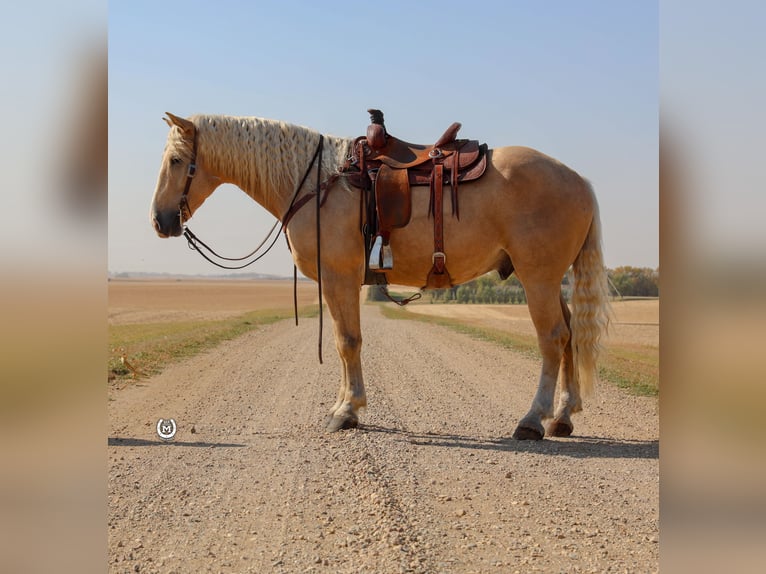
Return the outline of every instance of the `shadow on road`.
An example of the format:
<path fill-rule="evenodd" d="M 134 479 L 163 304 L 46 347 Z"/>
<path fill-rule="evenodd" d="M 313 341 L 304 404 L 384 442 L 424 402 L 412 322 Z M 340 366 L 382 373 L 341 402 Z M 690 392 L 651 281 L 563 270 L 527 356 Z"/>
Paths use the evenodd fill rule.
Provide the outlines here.
<path fill-rule="evenodd" d="M 412 444 L 423 446 L 430 446 L 508 452 L 527 452 L 584 459 L 591 458 L 659 459 L 659 440 L 650 440 L 646 441 L 625 439 L 621 440 L 588 436 L 574 436 L 567 438 L 547 438 L 541 441 L 520 441 L 509 438 L 485 438 L 444 433 L 420 433 L 375 425 L 359 425 L 358 432 L 382 433 L 396 435 Z"/>
<path fill-rule="evenodd" d="M 108 437 L 108 446 L 165 446 L 188 447 L 203 447 L 207 448 L 216 447 L 230 447 L 241 448 L 247 446 L 243 444 L 231 443 L 219 443 L 199 441 L 192 442 L 184 441 L 165 441 L 158 439 L 151 440 L 135 438 Z"/>

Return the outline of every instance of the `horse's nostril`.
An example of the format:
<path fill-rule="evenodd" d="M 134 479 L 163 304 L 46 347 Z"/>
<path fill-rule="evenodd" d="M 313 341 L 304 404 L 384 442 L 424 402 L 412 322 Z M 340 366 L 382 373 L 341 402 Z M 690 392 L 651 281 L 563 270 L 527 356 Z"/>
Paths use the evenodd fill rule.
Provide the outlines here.
<path fill-rule="evenodd" d="M 178 213 L 174 212 L 170 212 L 166 213 L 160 211 L 152 213 L 152 224 L 154 229 L 159 236 L 164 238 L 181 235 L 182 231 L 182 227 Z"/>
<path fill-rule="evenodd" d="M 166 223 L 162 221 L 164 219 L 160 213 L 154 213 L 152 216 L 152 224 L 155 231 L 160 237 L 168 237 L 168 229 Z M 162 224 L 165 223 L 165 225 Z"/>

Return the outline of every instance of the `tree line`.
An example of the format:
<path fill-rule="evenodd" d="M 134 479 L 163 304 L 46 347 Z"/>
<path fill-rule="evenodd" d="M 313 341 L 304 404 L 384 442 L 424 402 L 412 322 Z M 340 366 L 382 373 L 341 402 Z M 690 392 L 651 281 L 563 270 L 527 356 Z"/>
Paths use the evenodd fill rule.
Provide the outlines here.
<path fill-rule="evenodd" d="M 472 303 L 493 304 L 526 304 L 526 296 L 522 285 L 515 274 L 503 281 L 496 272 L 491 272 L 467 283 L 450 288 L 426 291 L 426 296 L 434 303 L 453 303 L 468 304 Z M 659 269 L 643 268 L 628 266 L 622 266 L 614 269 L 607 269 L 610 293 L 614 297 L 659 297 Z M 571 275 L 567 272 L 562 281 L 562 291 L 567 301 L 571 293 Z M 372 300 L 386 300 L 384 296 L 380 296 L 377 289 L 372 288 L 368 297 Z"/>
<path fill-rule="evenodd" d="M 628 266 L 621 266 L 612 270 L 607 269 L 612 288 L 617 291 L 617 296 L 655 297 L 659 297 L 659 269 L 643 268 Z"/>

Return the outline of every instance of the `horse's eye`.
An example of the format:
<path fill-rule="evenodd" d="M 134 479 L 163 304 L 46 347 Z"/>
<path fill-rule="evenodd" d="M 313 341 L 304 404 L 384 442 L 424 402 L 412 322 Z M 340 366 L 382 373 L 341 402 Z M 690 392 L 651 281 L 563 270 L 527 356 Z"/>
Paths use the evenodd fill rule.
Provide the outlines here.
<path fill-rule="evenodd" d="M 171 161 L 171 165 L 178 165 L 182 163 L 182 159 L 181 158 L 176 156 L 177 157 L 172 157 L 170 161 Z"/>

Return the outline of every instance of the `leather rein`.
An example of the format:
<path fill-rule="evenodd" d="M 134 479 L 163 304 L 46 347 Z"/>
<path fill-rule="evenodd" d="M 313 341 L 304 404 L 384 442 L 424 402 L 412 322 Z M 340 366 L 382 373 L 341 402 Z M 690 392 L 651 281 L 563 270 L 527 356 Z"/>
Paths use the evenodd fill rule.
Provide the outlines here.
<path fill-rule="evenodd" d="M 275 223 L 261 243 L 250 254 L 236 258 L 225 257 L 217 253 L 193 233 L 185 223 L 192 216 L 188 201 L 188 196 L 192 182 L 197 170 L 196 162 L 197 150 L 197 131 L 195 130 L 193 139 L 191 159 L 188 168 L 183 192 L 179 204 L 179 214 L 184 236 L 190 249 L 195 250 L 207 261 L 221 268 L 229 270 L 237 270 L 245 268 L 259 260 L 272 249 L 281 232 L 284 232 L 288 247 L 292 251 L 287 233 L 287 225 L 297 211 L 315 197 L 316 201 L 317 275 L 319 309 L 319 326 L 318 349 L 319 363 L 323 364 L 322 351 L 322 341 L 323 319 L 321 266 L 320 221 L 320 209 L 326 200 L 330 188 L 340 176 L 336 173 L 322 184 L 321 175 L 322 155 L 325 137 L 321 134 L 316 149 L 308 166 L 293 195 L 287 210 L 282 218 Z M 296 202 L 301 189 L 305 183 L 315 163 L 317 164 L 316 188 Z M 294 314 L 296 326 L 298 324 L 297 297 L 297 267 L 294 263 Z M 212 256 L 225 261 L 240 262 L 255 257 L 240 265 L 229 265 L 217 262 L 210 257 Z M 274 236 L 267 248 L 260 255 L 258 252 L 272 235 L 278 225 L 280 229 Z"/>

